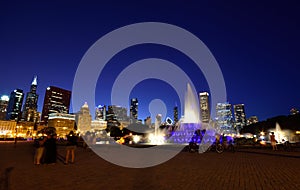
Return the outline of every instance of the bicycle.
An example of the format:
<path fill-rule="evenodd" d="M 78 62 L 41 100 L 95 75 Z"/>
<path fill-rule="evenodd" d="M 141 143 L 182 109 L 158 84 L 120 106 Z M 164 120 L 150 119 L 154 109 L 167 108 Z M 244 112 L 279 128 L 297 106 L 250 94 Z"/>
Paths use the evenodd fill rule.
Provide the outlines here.
<path fill-rule="evenodd" d="M 216 151 L 218 153 L 223 153 L 224 151 L 224 147 L 221 143 L 217 142 L 216 144 L 216 142 L 214 143 L 208 148 L 207 152 L 212 151 Z"/>

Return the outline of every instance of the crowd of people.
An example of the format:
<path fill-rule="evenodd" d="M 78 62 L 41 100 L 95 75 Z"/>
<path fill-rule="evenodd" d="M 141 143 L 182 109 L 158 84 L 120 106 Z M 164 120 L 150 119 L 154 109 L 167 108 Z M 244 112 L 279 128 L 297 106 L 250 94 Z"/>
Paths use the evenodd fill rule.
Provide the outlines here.
<path fill-rule="evenodd" d="M 34 145 L 35 149 L 34 162 L 35 165 L 46 164 L 55 164 L 57 161 L 57 135 L 54 133 L 48 133 L 47 136 L 43 136 L 43 135 L 36 139 L 35 138 Z M 68 164 L 70 159 L 70 154 L 71 156 L 71 163 L 75 163 L 75 150 L 77 145 L 78 139 L 77 135 L 72 131 L 71 130 L 67 136 L 66 149 L 66 153 L 64 163 L 66 165 Z"/>

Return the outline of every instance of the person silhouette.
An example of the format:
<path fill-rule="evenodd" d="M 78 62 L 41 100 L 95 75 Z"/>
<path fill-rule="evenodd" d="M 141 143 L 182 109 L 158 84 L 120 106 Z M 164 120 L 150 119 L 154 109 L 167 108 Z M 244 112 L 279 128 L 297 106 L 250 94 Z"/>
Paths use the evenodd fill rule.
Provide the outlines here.
<path fill-rule="evenodd" d="M 56 137 L 57 137 L 56 134 L 48 134 L 47 137 L 47 139 L 44 144 L 45 150 L 45 163 L 48 164 L 55 164 L 57 160 L 57 154 Z"/>
<path fill-rule="evenodd" d="M 65 164 L 67 165 L 69 161 L 70 153 L 71 155 L 71 163 L 74 163 L 75 159 L 75 150 L 77 145 L 77 141 L 78 139 L 76 135 L 75 135 L 73 131 L 70 131 L 68 135 L 67 136 L 67 140 L 66 155 Z"/>
<path fill-rule="evenodd" d="M 270 139 L 273 151 L 274 150 L 279 150 L 277 148 L 276 141 L 274 133 L 275 132 L 271 132 Z"/>

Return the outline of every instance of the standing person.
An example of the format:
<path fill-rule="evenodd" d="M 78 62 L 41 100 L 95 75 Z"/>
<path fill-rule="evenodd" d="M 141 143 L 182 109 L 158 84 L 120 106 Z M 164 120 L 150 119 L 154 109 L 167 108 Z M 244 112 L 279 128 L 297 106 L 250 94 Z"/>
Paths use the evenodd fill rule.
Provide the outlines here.
<path fill-rule="evenodd" d="M 74 163 L 75 159 L 75 149 L 77 145 L 77 136 L 73 133 L 75 132 L 71 131 L 70 132 L 67 136 L 67 140 L 66 155 L 65 164 L 67 165 L 69 161 L 70 154 L 71 152 L 71 163 Z"/>
<path fill-rule="evenodd" d="M 47 139 L 43 136 L 42 136 L 37 139 L 35 139 L 34 145 L 36 149 L 34 157 L 34 164 L 39 165 L 41 164 L 41 159 L 43 155 L 44 151 L 44 144 L 46 140 Z"/>
<path fill-rule="evenodd" d="M 48 164 L 55 164 L 56 162 L 57 153 L 56 140 L 56 134 L 48 134 L 47 139 L 44 144 L 45 150 L 45 163 Z"/>
<path fill-rule="evenodd" d="M 273 150 L 277 150 L 277 148 L 275 136 L 273 131 L 270 136 L 270 139 L 272 147 Z"/>

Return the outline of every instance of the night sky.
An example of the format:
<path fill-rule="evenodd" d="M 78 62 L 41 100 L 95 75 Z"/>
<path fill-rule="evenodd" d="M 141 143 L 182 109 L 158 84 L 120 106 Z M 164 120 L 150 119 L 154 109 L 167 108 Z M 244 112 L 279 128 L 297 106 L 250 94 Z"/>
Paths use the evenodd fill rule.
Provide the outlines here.
<path fill-rule="evenodd" d="M 247 117 L 257 115 L 260 120 L 279 115 L 287 115 L 292 107 L 300 108 L 299 52 L 300 36 L 300 7 L 297 1 L 280 2 L 268 1 L 255 3 L 251 1 L 182 1 L 177 0 L 165 1 L 110 1 L 98 3 L 93 2 L 85 3 L 78 1 L 24 2 L 0 1 L 0 58 L 1 70 L 0 95 L 8 94 L 17 87 L 28 93 L 34 75 L 38 75 L 39 112 L 41 111 L 46 88 L 51 85 L 72 90 L 73 79 L 81 59 L 85 53 L 99 38 L 113 30 L 126 25 L 141 22 L 163 22 L 179 26 L 194 34 L 205 43 L 216 59 L 223 73 L 226 85 L 228 100 L 231 104 L 244 103 Z M 209 91 L 207 83 L 202 73 L 194 69 L 193 62 L 185 55 L 173 49 L 159 45 L 145 44 L 128 48 L 122 51 L 110 60 L 100 76 L 97 84 L 96 97 L 96 104 L 109 104 L 112 85 L 116 76 L 127 66 L 135 61 L 146 58 L 155 57 L 168 60 L 180 66 L 191 78 L 198 91 Z M 143 119 L 149 115 L 148 106 L 150 101 L 156 98 L 164 100 L 168 108 L 168 116 L 172 117 L 173 106 L 178 102 L 178 97 L 170 85 L 159 80 L 149 79 L 138 84 L 132 91 L 130 96 L 139 98 L 139 118 Z"/>

